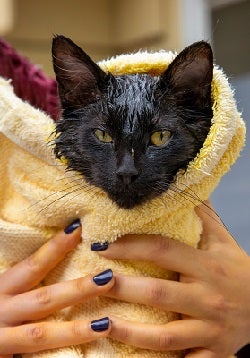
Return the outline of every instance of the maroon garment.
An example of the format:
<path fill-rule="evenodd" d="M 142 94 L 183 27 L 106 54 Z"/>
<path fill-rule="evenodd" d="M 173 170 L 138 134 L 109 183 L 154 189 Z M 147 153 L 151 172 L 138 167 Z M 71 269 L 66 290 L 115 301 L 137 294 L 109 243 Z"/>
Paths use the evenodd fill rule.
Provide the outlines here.
<path fill-rule="evenodd" d="M 13 49 L 6 41 L 0 38 L 0 76 L 1 76 L 7 79 L 11 79 L 15 94 L 20 98 L 29 102 L 33 106 L 42 110 L 51 116 L 54 120 L 58 119 L 60 113 L 59 106 L 59 100 L 57 94 L 57 88 L 56 81 L 46 76 L 38 66 L 33 64 L 26 58 Z"/>

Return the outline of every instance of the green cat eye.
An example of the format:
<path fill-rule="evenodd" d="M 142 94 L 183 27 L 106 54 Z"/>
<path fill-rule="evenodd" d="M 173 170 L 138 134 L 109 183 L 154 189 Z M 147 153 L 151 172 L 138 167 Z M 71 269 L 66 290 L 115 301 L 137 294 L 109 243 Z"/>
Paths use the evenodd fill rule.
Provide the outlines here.
<path fill-rule="evenodd" d="M 105 131 L 98 129 L 97 128 L 94 132 L 95 135 L 98 140 L 105 143 L 111 143 L 113 140 L 111 136 Z"/>
<path fill-rule="evenodd" d="M 150 140 L 151 144 L 157 146 L 161 146 L 165 144 L 169 139 L 171 135 L 171 132 L 167 130 L 160 130 L 162 131 L 157 131 L 153 132 L 150 138 Z"/>

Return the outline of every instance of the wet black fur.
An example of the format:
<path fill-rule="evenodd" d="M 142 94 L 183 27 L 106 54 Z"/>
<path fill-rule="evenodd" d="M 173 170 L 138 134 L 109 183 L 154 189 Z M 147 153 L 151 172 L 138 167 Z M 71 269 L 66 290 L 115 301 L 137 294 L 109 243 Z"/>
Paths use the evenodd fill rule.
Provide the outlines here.
<path fill-rule="evenodd" d="M 54 65 L 63 111 L 63 118 L 57 122 L 56 130 L 58 135 L 56 140 L 55 155 L 59 158 L 63 156 L 68 160 L 68 169 L 80 172 L 89 183 L 102 188 L 119 207 L 132 208 L 166 191 L 180 168 L 185 169 L 190 161 L 196 156 L 203 144 L 211 125 L 212 112 L 211 105 L 212 54 L 210 46 L 204 42 L 197 43 L 184 50 L 160 77 L 155 77 L 145 74 L 115 76 L 105 73 L 78 47 L 70 40 L 62 36 L 58 36 L 54 39 L 52 49 Z M 162 129 L 170 131 L 172 136 L 165 145 L 158 147 L 151 144 L 150 139 L 151 134 Z M 94 133 L 94 129 L 100 129 L 109 133 L 113 139 L 112 143 L 99 142 Z"/>

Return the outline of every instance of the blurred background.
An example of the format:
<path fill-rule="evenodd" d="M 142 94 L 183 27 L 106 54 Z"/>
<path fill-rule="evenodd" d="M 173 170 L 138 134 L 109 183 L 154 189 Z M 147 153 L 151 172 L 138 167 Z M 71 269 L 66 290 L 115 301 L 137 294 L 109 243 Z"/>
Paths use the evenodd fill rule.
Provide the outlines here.
<path fill-rule="evenodd" d="M 213 45 L 216 63 L 223 68 L 234 88 L 239 110 L 242 111 L 246 124 L 250 125 L 250 0 L 70 0 L 0 0 L 0 35 L 23 54 L 30 58 L 32 62 L 38 64 L 48 75 L 53 76 L 50 51 L 52 34 L 63 34 L 70 37 L 96 60 L 98 60 L 122 53 L 131 52 L 140 49 L 156 50 L 163 49 L 178 51 L 195 41 L 205 39 Z M 212 196 L 213 204 L 224 222 L 242 247 L 250 253 L 250 139 L 249 133 L 246 146 L 240 158 L 229 173 L 225 176 Z"/>

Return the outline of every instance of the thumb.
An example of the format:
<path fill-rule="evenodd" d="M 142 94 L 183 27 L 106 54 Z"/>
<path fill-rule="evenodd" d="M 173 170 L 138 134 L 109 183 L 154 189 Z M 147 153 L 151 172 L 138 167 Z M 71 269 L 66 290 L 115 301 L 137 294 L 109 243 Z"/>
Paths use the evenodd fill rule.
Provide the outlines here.
<path fill-rule="evenodd" d="M 202 349 L 195 351 L 186 355 L 185 354 L 185 358 L 219 358 L 217 357 L 221 358 L 223 357 L 216 355 L 216 354 L 209 351 L 205 349 Z"/>
<path fill-rule="evenodd" d="M 232 247 L 238 246 L 234 238 L 233 238 L 224 224 L 221 220 L 219 216 L 214 209 L 210 201 L 205 201 L 199 206 L 195 208 L 195 211 L 201 220 L 203 229 L 200 242 L 199 247 L 204 250 L 210 250 L 219 244 L 234 246 Z"/>

